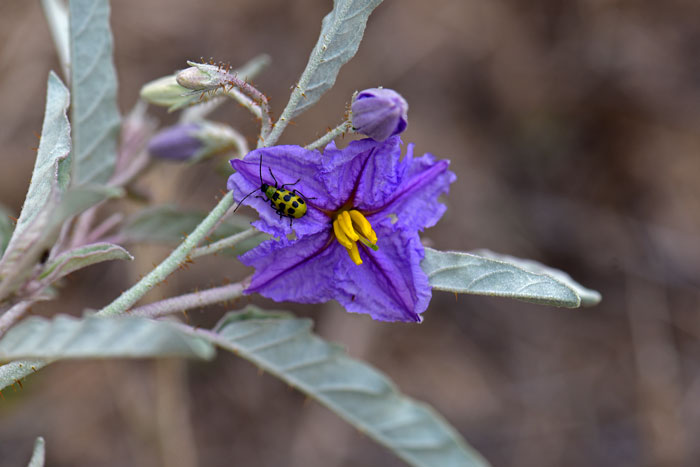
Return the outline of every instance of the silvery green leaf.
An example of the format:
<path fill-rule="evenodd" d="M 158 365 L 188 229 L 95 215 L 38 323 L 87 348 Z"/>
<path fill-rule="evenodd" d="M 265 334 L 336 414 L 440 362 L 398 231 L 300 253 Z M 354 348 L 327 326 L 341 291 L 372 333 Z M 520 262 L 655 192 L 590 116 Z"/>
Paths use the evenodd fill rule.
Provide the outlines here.
<path fill-rule="evenodd" d="M 387 447 L 412 466 L 484 466 L 488 463 L 462 439 L 458 432 L 430 407 L 403 395 L 385 375 L 365 363 L 351 358 L 337 345 L 329 343 L 311 333 L 312 322 L 307 319 L 295 319 L 280 313 L 268 314 L 251 307 L 241 313 L 229 313 L 217 326 L 214 333 L 207 331 L 195 334 L 211 338 L 213 343 L 248 360 L 323 404 L 368 436 Z"/>
<path fill-rule="evenodd" d="M 506 297 L 539 304 L 572 308 L 581 306 L 583 300 L 580 294 L 586 291 L 586 300 L 591 300 L 587 292 L 597 293 L 584 288 L 569 278 L 564 281 L 559 270 L 557 275 L 552 275 L 552 269 L 543 266 L 537 270 L 530 267 L 524 267 L 520 260 L 513 262 L 509 256 L 496 258 L 485 255 L 459 252 L 444 252 L 425 247 L 425 257 L 421 266 L 428 276 L 430 284 L 434 289 L 459 293 Z"/>
<path fill-rule="evenodd" d="M 69 103 L 69 92 L 56 75 L 50 71 L 47 87 L 47 100 L 39 147 L 34 169 L 26 197 L 15 228 L 0 263 L 0 299 L 5 298 L 9 292 L 13 291 L 30 272 L 29 268 L 33 265 L 41 254 L 41 250 L 50 231 L 48 224 L 56 206 L 63 195 L 70 181 L 70 127 L 66 114 Z"/>
<path fill-rule="evenodd" d="M 94 316 L 79 318 L 63 315 L 59 315 L 50 320 L 40 317 L 31 317 L 22 321 L 10 329 L 0 340 L 0 360 L 8 361 L 18 359 L 48 359 L 53 360 L 83 358 L 132 358 L 155 357 L 190 357 L 210 359 L 214 356 L 214 347 L 204 340 L 184 333 L 172 323 L 161 321 L 154 321 L 146 318 L 125 316 L 115 317 L 102 317 Z"/>
<path fill-rule="evenodd" d="M 41 279 L 48 278 L 48 282 L 52 282 L 75 271 L 100 262 L 118 259 L 121 260 L 133 260 L 133 256 L 123 248 L 117 245 L 106 243 L 96 243 L 79 247 L 65 252 L 59 255 L 50 262 L 45 268 L 39 277 Z"/>
<path fill-rule="evenodd" d="M 547 275 L 564 284 L 575 291 L 581 300 L 581 305 L 585 307 L 598 304 L 601 300 L 601 294 L 594 290 L 585 287 L 573 280 L 571 276 L 565 272 L 554 268 L 549 267 L 539 262 L 533 260 L 517 258 L 512 256 L 496 253 L 486 249 L 481 249 L 470 252 L 476 255 L 512 264 L 532 273 L 538 274 Z"/>
<path fill-rule="evenodd" d="M 70 83 L 70 59 L 69 20 L 68 9 L 64 0 L 41 0 L 42 5 L 57 52 L 59 58 L 66 82 Z"/>
<path fill-rule="evenodd" d="M 47 252 L 56 239 L 59 229 L 66 220 L 92 206 L 108 198 L 123 195 L 123 190 L 106 186 L 86 186 L 70 189 L 64 193 L 59 202 L 56 196 L 51 197 L 49 201 L 40 213 L 32 222 L 27 231 L 22 234 L 20 247 L 11 250 L 11 243 L 0 264 L 0 299 L 3 299 L 16 290 L 30 275 L 34 266 L 42 255 Z"/>
<path fill-rule="evenodd" d="M 66 114 L 69 103 L 69 92 L 55 73 L 49 72 L 46 106 L 37 156 L 32 176 L 24 204 L 16 225 L 13 241 L 21 235 L 46 206 L 52 195 L 53 190 L 57 190 L 59 195 L 65 190 L 69 182 L 69 170 L 71 142 L 70 137 L 70 126 Z M 14 246 L 10 241 L 10 249 Z"/>
<path fill-rule="evenodd" d="M 325 92 L 333 86 L 340 68 L 354 56 L 358 49 L 363 36 L 367 20 L 372 12 L 383 0 L 334 0 L 334 6 L 332 11 L 324 17 L 319 38 L 310 55 L 307 65 L 290 97 L 288 104 L 268 139 L 276 141 L 289 120 L 297 116 L 315 104 Z"/>
<path fill-rule="evenodd" d="M 105 183 L 111 178 L 114 169 L 120 118 L 116 100 L 117 94 L 117 81 L 113 62 L 112 37 L 109 24 L 109 2 L 105 0 L 69 0 L 70 18 L 70 38 L 72 66 L 72 95 L 71 120 L 73 127 L 73 184 L 78 186 L 88 183 Z"/>
<path fill-rule="evenodd" d="M 0 258 L 5 250 L 8 244 L 14 230 L 15 224 L 11 216 L 11 213 L 4 206 L 0 206 Z"/>
<path fill-rule="evenodd" d="M 19 360 L 0 365 L 0 390 L 19 383 L 23 378 L 36 372 L 40 369 L 47 365 L 47 362 L 40 360 Z"/>
<path fill-rule="evenodd" d="M 45 442 L 43 437 L 37 437 L 34 446 L 32 456 L 28 464 L 28 467 L 43 467 L 45 463 Z"/>

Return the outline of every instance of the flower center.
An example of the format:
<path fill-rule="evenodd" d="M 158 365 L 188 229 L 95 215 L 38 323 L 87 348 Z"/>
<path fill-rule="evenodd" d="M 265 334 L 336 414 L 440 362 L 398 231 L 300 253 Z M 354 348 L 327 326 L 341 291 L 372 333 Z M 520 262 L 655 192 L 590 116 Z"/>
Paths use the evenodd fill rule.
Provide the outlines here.
<path fill-rule="evenodd" d="M 377 244 L 377 237 L 369 222 L 362 213 L 356 210 L 353 209 L 349 210 L 344 210 L 338 213 L 332 225 L 337 240 L 342 246 L 346 248 L 351 259 L 357 265 L 361 265 L 362 261 L 360 257 L 357 242 L 359 241 L 368 247 L 376 251 L 378 249 Z"/>

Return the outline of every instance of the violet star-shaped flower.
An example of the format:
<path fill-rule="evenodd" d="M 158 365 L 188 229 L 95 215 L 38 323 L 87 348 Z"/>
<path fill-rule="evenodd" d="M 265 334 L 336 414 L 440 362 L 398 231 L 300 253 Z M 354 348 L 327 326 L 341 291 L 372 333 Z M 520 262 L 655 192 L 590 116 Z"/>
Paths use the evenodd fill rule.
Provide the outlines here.
<path fill-rule="evenodd" d="M 298 146 L 278 146 L 251 151 L 244 159 L 230 161 L 236 172 L 228 179 L 228 186 L 237 201 L 257 189 L 259 197 L 251 196 L 245 201 L 260 213 L 260 219 L 253 224 L 257 229 L 276 236 L 240 257 L 243 263 L 256 269 L 246 293 L 258 293 L 274 300 L 313 303 L 337 300 L 350 312 L 367 313 L 377 320 L 421 322 L 420 314 L 427 308 L 432 293 L 427 278 L 420 265 L 424 252 L 418 233 L 438 221 L 446 209 L 437 200 L 457 177 L 448 170 L 449 161 L 436 161 L 430 153 L 414 159 L 412 145 L 408 146 L 407 154 L 401 159 L 401 141 L 397 135 L 382 142 L 366 139 L 352 142 L 343 150 L 330 143 L 323 152 L 307 150 Z M 297 190 L 307 202 L 306 215 L 290 223 L 288 218 L 281 218 L 260 192 L 259 166 L 262 157 L 262 183 L 275 186 L 270 170 L 279 184 L 294 184 L 285 188 Z"/>

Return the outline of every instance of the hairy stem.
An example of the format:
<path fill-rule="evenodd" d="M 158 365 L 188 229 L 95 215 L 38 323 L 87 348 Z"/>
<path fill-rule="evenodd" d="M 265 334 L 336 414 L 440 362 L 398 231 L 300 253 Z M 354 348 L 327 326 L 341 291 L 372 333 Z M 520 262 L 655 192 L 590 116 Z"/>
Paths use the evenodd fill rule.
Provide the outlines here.
<path fill-rule="evenodd" d="M 0 337 L 4 335 L 6 331 L 24 315 L 29 308 L 33 302 L 31 301 L 22 301 L 14 305 L 0 316 Z"/>
<path fill-rule="evenodd" d="M 124 219 L 124 215 L 120 213 L 115 213 L 106 219 L 98 225 L 87 235 L 86 239 L 86 243 L 91 243 L 95 242 L 99 240 L 110 230 L 117 225 Z"/>
<path fill-rule="evenodd" d="M 247 279 L 239 283 L 230 284 L 205 290 L 179 296 L 155 302 L 139 307 L 131 309 L 128 314 L 134 316 L 141 316 L 151 318 L 155 318 L 170 314 L 201 307 L 239 298 L 248 284 L 249 280 Z"/>
<path fill-rule="evenodd" d="M 159 265 L 129 289 L 121 294 L 116 300 L 97 313 L 102 316 L 107 316 L 122 313 L 143 297 L 148 291 L 162 282 L 188 258 L 191 252 L 205 237 L 209 231 L 224 214 L 233 203 L 233 196 L 228 192 L 218 204 L 184 241 Z"/>
<path fill-rule="evenodd" d="M 352 122 L 348 119 L 333 129 L 328 131 L 326 134 L 315 141 L 305 146 L 304 148 L 310 150 L 316 149 L 324 146 L 337 137 L 346 133 L 352 131 Z"/>

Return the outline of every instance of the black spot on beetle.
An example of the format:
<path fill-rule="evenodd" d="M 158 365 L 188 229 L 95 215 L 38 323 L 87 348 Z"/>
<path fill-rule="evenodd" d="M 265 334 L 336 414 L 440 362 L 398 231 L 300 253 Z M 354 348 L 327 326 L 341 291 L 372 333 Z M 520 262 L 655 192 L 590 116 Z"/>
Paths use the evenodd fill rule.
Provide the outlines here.
<path fill-rule="evenodd" d="M 287 213 L 291 215 L 294 214 L 295 210 L 293 208 L 289 208 L 288 210 L 287 208 Z"/>
<path fill-rule="evenodd" d="M 283 199 L 285 200 L 283 201 L 289 202 L 291 198 L 291 196 L 292 195 L 288 194 L 286 195 L 285 195 Z"/>
<path fill-rule="evenodd" d="M 293 201 L 295 202 L 292 202 L 292 206 L 295 208 L 296 208 L 300 205 L 299 204 L 297 201 Z"/>
<path fill-rule="evenodd" d="M 299 198 L 299 202 L 300 204 L 304 204 L 305 203 L 303 199 Z"/>
<path fill-rule="evenodd" d="M 275 192 L 272 197 L 273 200 L 277 200 L 279 197 L 279 193 L 277 192 Z"/>

